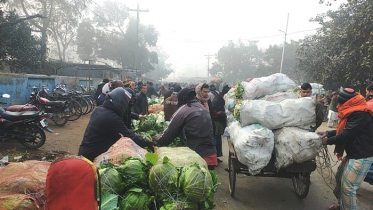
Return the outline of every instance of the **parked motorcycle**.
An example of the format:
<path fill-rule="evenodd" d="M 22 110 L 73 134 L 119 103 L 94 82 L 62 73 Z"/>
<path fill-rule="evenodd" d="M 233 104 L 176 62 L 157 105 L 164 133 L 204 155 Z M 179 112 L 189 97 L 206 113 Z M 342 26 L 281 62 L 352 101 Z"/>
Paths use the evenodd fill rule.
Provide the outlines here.
<path fill-rule="evenodd" d="M 42 112 L 35 111 L 15 112 L 6 111 L 2 108 L 0 108 L 0 141 L 4 142 L 5 140 L 14 139 L 18 140 L 21 144 L 27 148 L 34 149 L 41 147 L 45 142 L 46 138 L 44 130 L 53 133 L 53 131 L 48 128 L 48 124 Z M 3 98 L 8 98 L 10 97 L 7 93 L 0 96 Z M 7 103 L 0 102 L 0 104 L 5 104 Z"/>
<path fill-rule="evenodd" d="M 67 122 L 69 114 L 69 110 L 68 103 L 65 101 L 49 101 L 49 100 L 45 98 L 40 96 L 40 94 L 46 94 L 47 89 L 46 91 L 45 86 L 41 91 L 37 91 L 37 87 L 33 87 L 33 91 L 34 90 L 31 94 L 29 103 L 25 105 L 17 105 L 9 106 L 6 111 L 12 111 L 16 112 L 23 111 L 41 111 L 46 114 L 45 115 L 46 117 L 51 119 L 56 125 L 60 126 L 64 126 Z"/>

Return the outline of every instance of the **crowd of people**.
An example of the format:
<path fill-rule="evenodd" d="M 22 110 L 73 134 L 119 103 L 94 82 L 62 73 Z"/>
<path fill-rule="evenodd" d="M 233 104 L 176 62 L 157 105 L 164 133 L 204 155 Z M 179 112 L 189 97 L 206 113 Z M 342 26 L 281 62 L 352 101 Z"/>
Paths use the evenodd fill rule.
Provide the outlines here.
<path fill-rule="evenodd" d="M 204 83 L 196 84 L 170 83 L 158 85 L 151 82 L 144 83 L 140 82 L 136 84 L 131 81 L 109 81 L 105 79 L 98 86 L 95 97 L 98 107 L 92 114 L 78 153 L 92 160 L 100 154 L 104 152 L 123 135 L 130 138 L 141 147 L 153 148 L 153 143 L 134 134 L 131 130 L 132 119 L 144 119 L 148 113 L 148 99 L 153 96 L 164 97 L 164 113 L 165 121 L 170 121 L 168 127 L 154 140 L 163 145 L 169 145 L 176 137 L 180 137 L 184 146 L 187 146 L 199 154 L 206 162 L 212 171 L 222 160 L 218 159 L 223 155 L 221 137 L 227 124 L 224 96 L 230 89 L 229 85 Z M 356 191 L 360 186 L 372 165 L 373 161 L 373 84 L 366 87 L 366 97 L 349 88 L 327 91 L 325 95 L 316 95 L 318 100 L 316 106 L 316 126 L 311 130 L 315 131 L 324 121 L 328 121 L 328 127 L 331 128 L 337 125 L 337 130 L 317 132 L 323 136 L 322 143 L 326 145 L 336 145 L 335 152 L 342 161 L 337 173 L 337 189 L 335 193 L 339 201 L 340 206 L 330 205 L 330 209 L 357 209 Z M 312 97 L 312 87 L 309 83 L 301 84 L 300 97 Z M 343 156 L 345 150 L 347 155 Z"/>
<path fill-rule="evenodd" d="M 125 81 L 111 81 L 105 79 L 98 85 L 95 96 L 98 108 L 92 113 L 91 118 L 84 135 L 83 141 L 79 150 L 79 155 L 82 155 L 92 160 L 115 143 L 115 139 L 119 139 L 121 135 L 132 138 L 139 146 L 153 148 L 153 143 L 140 137 L 135 135 L 131 130 L 131 123 L 133 119 L 137 120 L 145 118 L 149 114 L 148 105 L 148 98 L 157 97 L 164 97 L 164 114 L 165 120 L 170 122 L 168 126 L 161 135 L 153 139 L 163 145 L 169 145 L 176 137 L 180 137 L 184 146 L 187 146 L 198 153 L 207 163 L 210 169 L 214 169 L 222 160 L 218 158 L 223 155 L 222 150 L 222 141 L 221 136 L 224 132 L 227 120 L 224 106 L 225 104 L 223 96 L 231 89 L 226 85 L 221 85 L 217 88 L 218 84 L 213 84 L 201 83 L 196 85 L 183 83 L 168 83 L 159 85 L 155 85 L 151 82 L 142 83 L 142 82 L 135 83 L 129 80 Z"/>

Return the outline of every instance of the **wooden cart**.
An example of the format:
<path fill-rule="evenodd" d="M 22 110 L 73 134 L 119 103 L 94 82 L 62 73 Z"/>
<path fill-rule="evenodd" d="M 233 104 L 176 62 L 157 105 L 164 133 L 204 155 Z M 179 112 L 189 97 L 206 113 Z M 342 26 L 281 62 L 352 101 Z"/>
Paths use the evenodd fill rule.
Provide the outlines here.
<path fill-rule="evenodd" d="M 267 166 L 265 166 L 259 174 L 253 176 L 266 177 L 273 177 L 292 178 L 293 186 L 298 197 L 301 199 L 305 198 L 308 194 L 310 182 L 310 175 L 316 168 L 316 164 L 314 160 L 301 163 L 295 163 L 285 168 L 282 168 L 279 170 L 276 169 L 274 163 L 276 159 L 273 155 L 270 161 Z M 239 162 L 232 142 L 228 136 L 227 139 L 228 144 L 229 148 L 228 167 L 226 170 L 229 174 L 229 188 L 230 194 L 233 198 L 235 192 L 236 180 L 236 175 L 240 173 L 245 175 L 252 176 L 248 171 L 248 167 L 245 165 Z"/>

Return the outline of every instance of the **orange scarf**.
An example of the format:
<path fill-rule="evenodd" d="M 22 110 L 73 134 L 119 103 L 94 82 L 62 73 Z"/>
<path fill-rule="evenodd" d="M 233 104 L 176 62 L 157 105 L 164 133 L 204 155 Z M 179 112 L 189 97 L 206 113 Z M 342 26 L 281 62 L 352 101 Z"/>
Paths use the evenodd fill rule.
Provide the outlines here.
<path fill-rule="evenodd" d="M 368 112 L 373 118 L 373 112 L 367 104 L 363 96 L 359 93 L 357 93 L 357 95 L 350 99 L 341 106 L 338 106 L 338 116 L 340 119 L 337 129 L 336 134 L 339 134 L 345 127 L 347 123 L 348 117 L 353 113 L 359 111 Z M 345 149 L 346 143 L 342 143 L 344 144 L 336 144 L 334 152 L 338 158 L 338 160 L 342 160 L 342 157 Z"/>

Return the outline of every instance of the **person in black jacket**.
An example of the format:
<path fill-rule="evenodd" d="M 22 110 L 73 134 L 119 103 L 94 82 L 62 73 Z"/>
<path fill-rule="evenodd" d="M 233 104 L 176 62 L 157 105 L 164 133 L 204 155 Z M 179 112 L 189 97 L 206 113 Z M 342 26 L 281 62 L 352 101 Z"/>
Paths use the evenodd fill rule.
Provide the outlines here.
<path fill-rule="evenodd" d="M 227 85 L 223 87 L 222 92 L 221 92 L 216 95 L 214 95 L 214 98 L 212 102 L 212 108 L 210 111 L 211 116 L 214 129 L 214 143 L 216 147 L 217 151 L 217 157 L 221 157 L 223 156 L 222 145 L 222 136 L 227 125 L 227 116 L 225 112 L 225 103 L 224 96 L 230 89 Z M 223 161 L 218 158 L 218 162 L 222 162 Z"/>
<path fill-rule="evenodd" d="M 110 80 L 105 78 L 97 87 L 97 89 L 94 95 L 94 100 L 96 101 L 98 97 L 102 92 L 102 89 L 105 84 L 109 82 L 109 81 Z"/>
<path fill-rule="evenodd" d="M 157 141 L 163 145 L 169 145 L 175 138 L 179 136 L 184 144 L 197 153 L 205 160 L 210 170 L 213 170 L 217 164 L 217 154 L 215 145 L 213 143 L 213 129 L 210 115 L 206 109 L 195 99 L 196 93 L 195 91 L 189 88 L 183 88 L 178 95 L 178 100 L 179 108 L 172 117 L 169 124 Z"/>
<path fill-rule="evenodd" d="M 160 97 L 159 96 L 155 88 L 156 87 L 154 87 L 152 82 L 151 81 L 147 87 L 147 97 L 151 98 L 154 94 L 156 97 Z"/>
<path fill-rule="evenodd" d="M 131 111 L 134 104 L 135 104 L 136 100 L 136 96 L 134 91 L 130 88 L 125 88 L 126 91 L 131 95 L 131 99 L 130 100 L 127 108 L 125 111 L 123 119 L 126 126 L 126 127 L 130 129 L 132 124 L 131 122 L 133 119 L 137 120 L 146 119 L 147 117 L 143 115 L 139 114 L 141 115 L 135 113 Z"/>
<path fill-rule="evenodd" d="M 134 106 L 134 109 L 135 113 L 139 114 L 144 115 L 148 114 L 148 109 L 147 92 L 147 87 L 146 85 L 142 85 L 141 90 L 141 92 L 136 95 L 136 102 Z"/>
<path fill-rule="evenodd" d="M 357 209 L 357 202 L 356 191 L 360 186 L 373 162 L 373 112 L 367 104 L 363 96 L 349 88 L 344 88 L 337 96 L 337 100 L 339 104 L 338 113 L 340 120 L 336 131 L 319 132 L 318 134 L 323 135 L 322 144 L 336 145 L 334 153 L 337 154 L 338 159 L 342 159 L 345 150 L 347 154 L 339 167 L 336 175 L 337 185 L 334 192 L 339 202 L 340 206 L 331 206 L 328 208 L 332 210 L 345 209 Z"/>
<path fill-rule="evenodd" d="M 91 117 L 84 134 L 83 140 L 80 146 L 78 155 L 80 155 L 92 161 L 98 156 L 108 150 L 116 141 L 120 139 L 122 135 L 130 138 L 141 147 L 148 147 L 152 149 L 153 143 L 139 137 L 126 127 L 123 120 L 123 116 L 128 104 L 130 97 L 127 91 L 122 88 L 118 88 L 109 93 L 108 93 L 102 106 L 97 107 L 92 113 Z"/>

